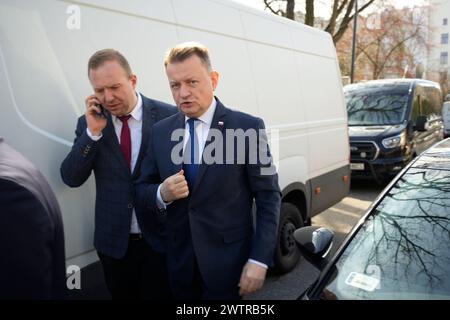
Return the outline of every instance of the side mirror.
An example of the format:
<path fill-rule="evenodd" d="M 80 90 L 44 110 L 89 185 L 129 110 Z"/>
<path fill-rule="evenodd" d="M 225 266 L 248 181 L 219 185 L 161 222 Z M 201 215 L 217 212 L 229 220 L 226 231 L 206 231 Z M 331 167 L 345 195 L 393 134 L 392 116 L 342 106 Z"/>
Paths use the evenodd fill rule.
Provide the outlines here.
<path fill-rule="evenodd" d="M 416 119 L 416 123 L 415 128 L 417 131 L 422 132 L 426 131 L 427 129 L 426 124 L 427 126 L 427 117 L 425 116 L 418 116 Z"/>
<path fill-rule="evenodd" d="M 332 246 L 332 241 L 334 237 L 334 233 L 330 230 L 326 228 L 318 226 L 310 226 L 306 227 L 303 227 L 296 230 L 293 235 L 300 249 L 303 253 L 304 257 L 321 270 L 327 262 L 325 258 L 329 252 Z"/>

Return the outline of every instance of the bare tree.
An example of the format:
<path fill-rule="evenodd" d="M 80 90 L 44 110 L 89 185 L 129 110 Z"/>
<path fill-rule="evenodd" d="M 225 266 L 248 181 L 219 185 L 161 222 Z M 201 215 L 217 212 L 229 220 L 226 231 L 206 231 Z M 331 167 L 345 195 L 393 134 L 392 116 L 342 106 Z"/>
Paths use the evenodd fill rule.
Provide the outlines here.
<path fill-rule="evenodd" d="M 393 6 L 389 6 L 376 13 L 376 26 L 367 22 L 370 17 L 360 17 L 357 44 L 357 66 L 356 79 L 376 79 L 383 78 L 387 76 L 404 77 L 416 77 L 416 68 L 420 63 L 420 54 L 427 52 L 427 28 L 426 13 L 419 10 L 409 9 L 396 10 Z M 350 28 L 337 47 L 338 55 L 343 58 L 341 64 L 342 70 L 344 74 L 348 71 L 348 59 L 344 58 L 350 55 L 350 51 L 349 44 L 352 37 Z"/>
<path fill-rule="evenodd" d="M 337 43 L 343 36 L 354 16 L 354 12 L 355 0 L 332 0 L 331 15 L 324 30 L 328 32 L 332 35 L 334 43 Z M 296 21 L 295 8 L 295 0 L 263 0 L 266 9 L 267 9 L 273 13 Z M 305 7 L 304 21 L 299 21 L 311 26 L 314 26 L 315 20 L 315 13 L 314 0 L 306 0 Z M 358 13 L 362 12 L 374 2 L 374 0 L 365 0 L 362 5 L 358 8 Z M 363 1 L 359 0 L 359 4 Z M 282 5 L 286 2 L 285 6 Z"/>

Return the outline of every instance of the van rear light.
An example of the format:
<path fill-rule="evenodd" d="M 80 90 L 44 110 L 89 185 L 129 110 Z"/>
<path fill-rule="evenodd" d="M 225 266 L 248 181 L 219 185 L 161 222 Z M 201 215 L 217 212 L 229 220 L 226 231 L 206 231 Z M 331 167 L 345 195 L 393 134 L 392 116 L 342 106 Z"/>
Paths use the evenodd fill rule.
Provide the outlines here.
<path fill-rule="evenodd" d="M 321 193 L 321 188 L 320 187 L 316 187 L 315 190 L 315 194 L 317 195 Z"/>
<path fill-rule="evenodd" d="M 348 175 L 344 175 L 342 178 L 343 182 L 347 183 L 349 180 L 349 176 Z"/>

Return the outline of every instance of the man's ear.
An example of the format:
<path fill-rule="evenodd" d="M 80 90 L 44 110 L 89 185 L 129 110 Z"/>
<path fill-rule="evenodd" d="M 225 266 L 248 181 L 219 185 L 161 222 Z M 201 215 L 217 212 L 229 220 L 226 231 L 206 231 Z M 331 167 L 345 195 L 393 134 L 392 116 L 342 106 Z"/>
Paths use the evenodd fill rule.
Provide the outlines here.
<path fill-rule="evenodd" d="M 211 80 L 213 88 L 213 90 L 215 90 L 218 84 L 219 78 L 219 73 L 217 71 L 213 70 L 210 75 L 211 76 Z"/>
<path fill-rule="evenodd" d="M 130 77 L 130 79 L 133 89 L 136 89 L 137 81 L 137 76 L 133 74 Z"/>

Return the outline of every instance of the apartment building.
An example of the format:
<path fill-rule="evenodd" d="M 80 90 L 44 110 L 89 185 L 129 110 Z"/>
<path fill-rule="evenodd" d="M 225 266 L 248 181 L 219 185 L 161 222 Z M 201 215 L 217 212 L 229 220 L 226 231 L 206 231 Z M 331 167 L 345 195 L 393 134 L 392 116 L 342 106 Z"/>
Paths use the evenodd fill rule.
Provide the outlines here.
<path fill-rule="evenodd" d="M 428 52 L 427 75 L 428 79 L 440 82 L 445 93 L 450 93 L 450 57 L 449 59 L 450 51 L 450 0 L 430 0 L 429 20 L 430 26 L 430 44 Z"/>

